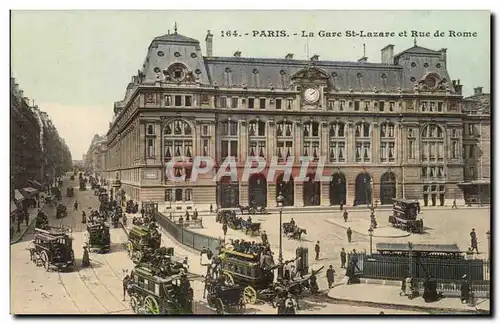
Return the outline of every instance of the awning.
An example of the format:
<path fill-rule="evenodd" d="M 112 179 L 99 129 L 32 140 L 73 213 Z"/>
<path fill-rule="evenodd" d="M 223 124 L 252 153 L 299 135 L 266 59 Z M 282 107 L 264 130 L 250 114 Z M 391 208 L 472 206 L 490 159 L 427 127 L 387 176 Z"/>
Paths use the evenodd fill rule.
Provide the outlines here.
<path fill-rule="evenodd" d="M 21 190 L 16 189 L 15 192 L 14 198 L 16 201 L 20 201 L 24 200 L 24 196 L 23 195 L 20 191 Z"/>
<path fill-rule="evenodd" d="M 26 187 L 22 189 L 21 193 L 23 193 L 23 196 L 28 199 L 34 197 L 38 192 L 38 190 L 32 187 Z"/>
<path fill-rule="evenodd" d="M 17 206 L 14 201 L 11 200 L 10 205 L 10 214 L 13 214 L 16 210 L 17 212 Z"/>
<path fill-rule="evenodd" d="M 37 189 L 41 190 L 43 189 L 43 185 L 38 182 L 39 181 L 33 180 L 28 180 L 27 182 L 32 186 Z"/>

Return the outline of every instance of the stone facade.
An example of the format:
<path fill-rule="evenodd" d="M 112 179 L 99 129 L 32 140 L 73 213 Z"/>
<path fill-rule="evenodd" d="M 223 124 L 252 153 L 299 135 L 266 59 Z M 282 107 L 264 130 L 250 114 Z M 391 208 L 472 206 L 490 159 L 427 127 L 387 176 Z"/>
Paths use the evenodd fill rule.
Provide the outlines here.
<path fill-rule="evenodd" d="M 212 203 L 224 207 L 253 204 L 275 206 L 277 195 L 282 191 L 286 205 L 302 206 L 307 205 L 366 204 L 372 200 L 389 204 L 392 197 L 426 200 L 428 204 L 444 204 L 447 199 L 458 198 L 463 194 L 457 184 L 464 180 L 464 159 L 462 152 L 464 141 L 464 120 L 469 117 L 462 112 L 461 81 L 451 81 L 446 68 L 446 49 L 434 51 L 416 45 L 396 55 L 391 44 L 382 50 L 382 63 L 369 63 L 366 57 L 354 62 L 321 61 L 316 54 L 310 61 L 294 60 L 291 54 L 282 59 L 244 58 L 239 51 L 232 57 L 212 57 L 212 34 L 207 35 L 207 55 L 203 57 L 199 41 L 174 33 L 155 38 L 151 43 L 144 65 L 128 86 L 124 100 L 115 103 L 115 114 L 107 134 L 106 177 L 111 180 L 119 178 L 128 198 L 204 206 Z M 279 170 L 273 180 L 266 181 L 267 167 L 260 176 L 241 181 L 223 179 L 219 182 L 212 181 L 217 168 L 227 155 L 237 159 L 238 174 L 242 173 L 248 155 L 262 156 L 268 163 L 273 155 L 284 160 L 289 156 L 308 156 L 316 160 L 325 157 L 326 163 L 323 174 L 332 176 L 332 182 L 283 182 Z M 210 156 L 217 166 L 211 173 L 200 176 L 196 182 L 174 182 L 166 179 L 165 167 L 167 162 L 178 155 L 189 156 Z M 190 175 L 192 163 L 177 164 L 176 173 Z M 296 163 L 293 173 L 298 175 L 301 166 Z"/>

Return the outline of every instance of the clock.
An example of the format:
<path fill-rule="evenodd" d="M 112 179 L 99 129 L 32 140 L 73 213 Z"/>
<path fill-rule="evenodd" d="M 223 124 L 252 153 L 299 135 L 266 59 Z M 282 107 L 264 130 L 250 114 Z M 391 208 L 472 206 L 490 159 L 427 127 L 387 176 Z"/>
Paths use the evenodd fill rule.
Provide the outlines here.
<path fill-rule="evenodd" d="M 320 96 L 319 90 L 315 88 L 306 88 L 304 92 L 304 99 L 309 103 L 314 103 L 318 101 Z"/>

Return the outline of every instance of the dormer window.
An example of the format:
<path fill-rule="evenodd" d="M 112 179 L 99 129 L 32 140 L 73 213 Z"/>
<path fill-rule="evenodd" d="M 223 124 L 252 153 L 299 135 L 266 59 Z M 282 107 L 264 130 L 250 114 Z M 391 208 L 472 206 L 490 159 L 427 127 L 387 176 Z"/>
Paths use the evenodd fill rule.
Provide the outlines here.
<path fill-rule="evenodd" d="M 171 75 L 172 79 L 178 82 L 183 81 L 186 76 L 187 75 L 185 66 L 181 64 L 174 64 L 168 68 L 168 73 Z"/>
<path fill-rule="evenodd" d="M 174 79 L 178 81 L 182 80 L 183 78 L 183 71 L 181 69 L 178 69 L 174 70 Z"/>

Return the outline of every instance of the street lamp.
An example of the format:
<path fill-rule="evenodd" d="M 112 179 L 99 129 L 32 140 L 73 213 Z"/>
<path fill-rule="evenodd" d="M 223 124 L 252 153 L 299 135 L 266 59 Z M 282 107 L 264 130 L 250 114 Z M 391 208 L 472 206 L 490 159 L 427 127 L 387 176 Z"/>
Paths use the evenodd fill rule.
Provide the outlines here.
<path fill-rule="evenodd" d="M 280 267 L 279 265 L 278 272 L 278 278 L 282 279 L 283 277 L 283 264 L 282 243 L 282 220 L 283 202 L 284 198 L 281 192 L 280 192 L 277 198 L 277 204 L 279 208 L 279 216 L 280 214 L 279 221 L 279 227 L 280 231 L 279 242 L 279 255 L 278 260 Z"/>
<path fill-rule="evenodd" d="M 370 179 L 370 204 L 372 209 L 374 209 L 373 204 L 373 179 Z"/>
<path fill-rule="evenodd" d="M 490 260 L 490 247 L 491 249 L 490 240 L 490 233 L 489 229 L 486 233 L 486 235 L 488 243 L 488 260 Z"/>
<path fill-rule="evenodd" d="M 372 255 L 372 243 L 373 231 L 374 231 L 372 227 L 370 225 L 370 228 L 368 229 L 370 240 L 370 255 Z"/>

